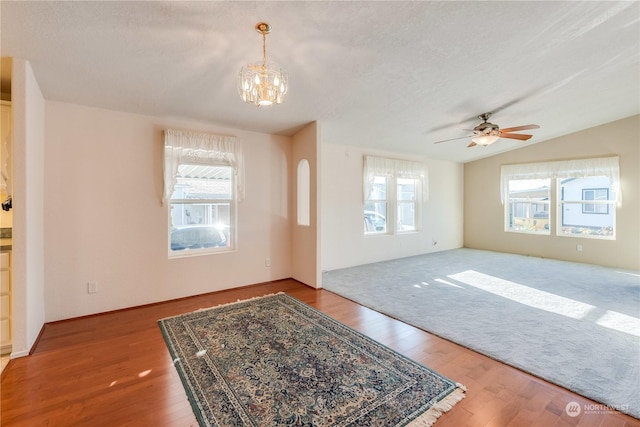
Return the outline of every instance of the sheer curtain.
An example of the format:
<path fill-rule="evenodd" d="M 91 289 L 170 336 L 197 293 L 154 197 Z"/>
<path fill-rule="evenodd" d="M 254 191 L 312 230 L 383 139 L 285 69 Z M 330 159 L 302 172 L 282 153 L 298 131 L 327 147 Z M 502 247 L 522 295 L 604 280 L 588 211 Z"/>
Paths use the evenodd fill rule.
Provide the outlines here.
<path fill-rule="evenodd" d="M 184 164 L 225 165 L 233 167 L 238 201 L 242 201 L 244 197 L 244 160 L 240 140 L 236 137 L 209 134 L 168 129 L 165 132 L 164 181 L 164 201 L 170 199 L 175 187 L 179 165 Z"/>
<path fill-rule="evenodd" d="M 508 195 L 508 184 L 509 180 L 543 179 L 550 178 L 557 178 L 561 179 L 572 178 L 578 178 L 590 176 L 605 176 L 610 179 L 612 188 L 615 193 L 617 202 L 621 201 L 619 166 L 619 156 L 598 158 L 580 159 L 535 163 L 518 164 L 508 165 L 502 165 L 501 170 L 501 199 L 503 203 Z"/>
<path fill-rule="evenodd" d="M 363 176 L 364 184 L 364 199 L 367 200 L 373 189 L 373 185 L 375 176 L 380 176 L 417 179 L 422 189 L 423 201 L 428 200 L 428 174 L 426 166 L 422 163 L 403 160 L 392 159 L 372 156 L 364 156 Z"/>

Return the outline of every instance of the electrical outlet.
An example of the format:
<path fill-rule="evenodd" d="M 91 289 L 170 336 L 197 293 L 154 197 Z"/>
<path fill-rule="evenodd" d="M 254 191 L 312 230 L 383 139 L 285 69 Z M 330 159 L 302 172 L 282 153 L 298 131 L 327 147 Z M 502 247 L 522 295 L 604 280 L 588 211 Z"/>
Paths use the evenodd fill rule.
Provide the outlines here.
<path fill-rule="evenodd" d="M 271 266 L 271 262 L 270 258 L 265 258 L 265 267 L 269 267 Z"/>
<path fill-rule="evenodd" d="M 583 250 L 583 246 L 581 244 L 577 244 L 576 246 L 576 250 L 579 252 L 581 252 Z"/>
<path fill-rule="evenodd" d="M 88 282 L 87 285 L 87 293 L 92 294 L 97 293 L 98 289 L 97 286 L 97 282 Z"/>

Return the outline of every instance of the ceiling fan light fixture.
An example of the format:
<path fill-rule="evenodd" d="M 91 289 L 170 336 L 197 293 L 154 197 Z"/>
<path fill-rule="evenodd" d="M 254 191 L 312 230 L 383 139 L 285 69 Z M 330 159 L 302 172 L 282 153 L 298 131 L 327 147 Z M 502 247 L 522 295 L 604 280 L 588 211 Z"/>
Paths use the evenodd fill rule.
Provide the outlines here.
<path fill-rule="evenodd" d="M 497 125 L 489 122 L 488 121 L 492 114 L 491 111 L 478 116 L 483 122 L 476 126 L 471 130 L 472 134 L 464 137 L 454 138 L 445 140 L 437 141 L 434 144 L 451 141 L 464 138 L 472 138 L 470 144 L 466 147 L 472 147 L 480 145 L 485 147 L 494 143 L 500 138 L 504 138 L 525 141 L 531 138 L 533 135 L 512 133 L 523 130 L 537 129 L 541 126 L 534 124 L 518 126 L 502 129 Z"/>
<path fill-rule="evenodd" d="M 481 135 L 473 138 L 472 141 L 473 142 L 478 145 L 487 146 L 492 144 L 498 140 L 499 139 L 499 135 L 489 134 L 484 134 L 486 135 Z"/>
<path fill-rule="evenodd" d="M 245 65 L 241 69 L 238 76 L 238 91 L 242 100 L 247 103 L 253 104 L 257 106 L 268 106 L 282 103 L 288 90 L 288 76 L 286 70 L 273 62 L 268 62 L 266 58 L 266 35 L 271 32 L 271 26 L 267 23 L 261 22 L 255 25 L 256 31 L 262 34 L 263 42 L 263 57 L 262 61 Z"/>

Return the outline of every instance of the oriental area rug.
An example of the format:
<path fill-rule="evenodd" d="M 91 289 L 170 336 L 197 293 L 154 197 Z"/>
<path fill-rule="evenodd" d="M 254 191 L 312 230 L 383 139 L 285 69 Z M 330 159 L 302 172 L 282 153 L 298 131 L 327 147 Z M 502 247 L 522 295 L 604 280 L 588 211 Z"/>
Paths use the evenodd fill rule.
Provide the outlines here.
<path fill-rule="evenodd" d="M 200 426 L 266 426 L 289 425 L 314 426 L 430 426 L 444 413 L 464 397 L 464 387 L 411 360 L 346 326 L 292 297 L 282 293 L 219 306 L 160 320 L 159 325 Z"/>

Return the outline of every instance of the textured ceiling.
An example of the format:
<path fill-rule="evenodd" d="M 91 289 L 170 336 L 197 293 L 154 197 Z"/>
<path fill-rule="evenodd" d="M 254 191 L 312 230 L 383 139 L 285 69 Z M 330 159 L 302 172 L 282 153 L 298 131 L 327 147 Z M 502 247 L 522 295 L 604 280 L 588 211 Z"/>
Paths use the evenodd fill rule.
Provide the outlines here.
<path fill-rule="evenodd" d="M 228 2 L 1 2 L 1 54 L 29 60 L 46 99 L 163 117 L 186 118 L 255 131 L 290 135 L 314 119 L 321 123 L 322 141 L 424 155 L 432 158 L 466 162 L 640 113 L 640 2 L 517 1 L 503 2 L 446 2 L 442 1 L 336 2 Z M 236 87 L 237 72 L 243 64 L 261 59 L 261 38 L 253 28 L 256 22 L 268 21 L 274 29 L 267 39 L 267 57 L 286 67 L 290 76 L 290 90 L 283 105 L 260 109 L 240 101 Z M 434 145 L 435 141 L 468 135 L 463 131 L 481 122 L 475 116 L 493 110 L 491 121 L 505 128 L 533 123 L 541 125 L 527 143 L 502 139 L 490 147 L 467 149 L 465 139 Z"/>

